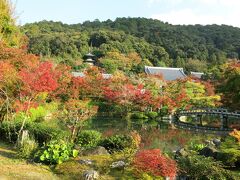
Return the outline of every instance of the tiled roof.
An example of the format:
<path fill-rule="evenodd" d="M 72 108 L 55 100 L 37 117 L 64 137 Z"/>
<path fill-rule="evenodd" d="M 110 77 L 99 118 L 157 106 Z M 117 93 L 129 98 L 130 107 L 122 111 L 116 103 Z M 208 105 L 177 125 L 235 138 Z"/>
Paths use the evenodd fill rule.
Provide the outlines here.
<path fill-rule="evenodd" d="M 200 79 L 204 74 L 205 73 L 199 72 L 190 72 L 192 76 L 196 77 Z"/>
<path fill-rule="evenodd" d="M 183 68 L 175 68 L 161 67 L 157 67 L 145 66 L 145 73 L 153 75 L 163 75 L 163 78 L 166 80 L 175 80 L 181 78 L 185 78 L 186 76 L 183 70 Z"/>
<path fill-rule="evenodd" d="M 86 75 L 84 73 L 80 72 L 72 72 L 72 75 L 75 77 L 83 77 Z M 104 79 L 108 79 L 112 77 L 112 74 L 105 74 L 103 73 L 102 75 Z"/>

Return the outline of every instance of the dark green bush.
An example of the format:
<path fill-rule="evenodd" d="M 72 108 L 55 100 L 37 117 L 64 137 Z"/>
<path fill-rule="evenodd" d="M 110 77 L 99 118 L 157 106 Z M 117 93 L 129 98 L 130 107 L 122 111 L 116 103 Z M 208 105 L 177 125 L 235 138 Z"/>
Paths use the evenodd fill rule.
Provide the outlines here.
<path fill-rule="evenodd" d="M 235 176 L 231 171 L 224 169 L 222 163 L 220 162 L 215 161 L 213 158 L 209 157 L 205 157 L 200 155 L 194 154 L 191 155 L 186 157 L 180 157 L 177 162 L 178 162 L 179 168 L 180 169 L 179 174 L 182 175 L 189 177 L 189 179 L 196 179 L 209 180 L 213 179 L 230 180 L 236 180 L 240 178 Z"/>
<path fill-rule="evenodd" d="M 220 152 L 218 154 L 217 159 L 221 161 L 227 166 L 236 167 L 240 167 L 240 148 L 239 144 L 234 137 L 227 137 L 221 144 L 220 148 Z"/>
<path fill-rule="evenodd" d="M 132 140 L 131 136 L 125 135 L 113 135 L 115 136 L 108 137 L 103 140 L 100 145 L 104 147 L 111 153 L 117 151 L 121 151 L 125 149 L 126 148 L 132 148 L 134 145 L 133 138 Z"/>
<path fill-rule="evenodd" d="M 158 113 L 156 112 L 149 112 L 145 115 L 150 119 L 154 119 L 153 120 L 157 118 L 158 117 Z"/>
<path fill-rule="evenodd" d="M 73 145 L 61 140 L 59 141 L 53 140 L 55 141 L 50 141 L 48 144 L 38 151 L 35 155 L 35 160 L 39 162 L 39 161 L 44 163 L 47 164 L 60 164 L 65 161 L 66 161 L 71 157 L 75 157 L 78 155 L 78 151 L 73 149 Z"/>
<path fill-rule="evenodd" d="M 40 145 L 51 140 L 52 139 L 60 138 L 64 138 L 68 136 L 68 132 L 62 130 L 57 128 L 55 128 L 48 126 L 45 124 L 33 122 L 26 122 L 24 128 L 24 130 L 28 130 L 29 132 Z M 0 134 L 1 140 L 9 142 L 16 142 L 18 133 L 21 127 L 22 123 L 21 121 L 5 121 L 0 124 Z"/>
<path fill-rule="evenodd" d="M 81 146 L 83 148 L 91 148 L 96 147 L 99 143 L 101 139 L 102 135 L 100 132 L 93 130 L 83 130 L 85 131 L 81 131 L 78 135 L 77 140 L 77 144 Z"/>
<path fill-rule="evenodd" d="M 148 117 L 143 113 L 145 112 L 136 112 L 131 115 L 131 119 L 148 119 Z"/>

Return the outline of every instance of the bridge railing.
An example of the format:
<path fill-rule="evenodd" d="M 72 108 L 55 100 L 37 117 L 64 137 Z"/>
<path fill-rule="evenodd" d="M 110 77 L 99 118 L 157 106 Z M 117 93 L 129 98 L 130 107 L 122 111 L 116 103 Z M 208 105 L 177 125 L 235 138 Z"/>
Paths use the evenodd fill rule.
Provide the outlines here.
<path fill-rule="evenodd" d="M 187 114 L 191 115 L 206 114 L 214 114 L 225 115 L 233 117 L 240 117 L 240 112 L 238 111 L 230 112 L 226 109 L 222 108 L 193 108 L 195 109 L 185 110 L 180 110 L 175 112 L 175 115 L 189 115 Z"/>

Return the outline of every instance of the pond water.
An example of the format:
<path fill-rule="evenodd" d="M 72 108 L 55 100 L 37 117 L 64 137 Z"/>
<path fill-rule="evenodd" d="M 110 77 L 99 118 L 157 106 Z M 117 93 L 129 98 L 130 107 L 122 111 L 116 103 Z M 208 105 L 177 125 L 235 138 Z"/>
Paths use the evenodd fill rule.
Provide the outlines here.
<path fill-rule="evenodd" d="M 169 123 L 165 122 L 160 122 L 152 120 L 153 121 L 147 121 L 146 119 L 130 120 L 122 119 L 117 117 L 115 118 L 100 118 L 92 119 L 88 127 L 89 129 L 93 129 L 102 132 L 104 136 L 109 136 L 115 134 L 128 134 L 132 131 L 137 131 L 141 136 L 142 142 L 141 144 L 142 148 L 160 148 L 163 152 L 172 153 L 176 150 L 191 142 L 202 143 L 208 139 L 214 138 L 217 135 L 200 134 L 193 132 L 189 132 L 191 131 L 177 129 L 172 127 Z"/>

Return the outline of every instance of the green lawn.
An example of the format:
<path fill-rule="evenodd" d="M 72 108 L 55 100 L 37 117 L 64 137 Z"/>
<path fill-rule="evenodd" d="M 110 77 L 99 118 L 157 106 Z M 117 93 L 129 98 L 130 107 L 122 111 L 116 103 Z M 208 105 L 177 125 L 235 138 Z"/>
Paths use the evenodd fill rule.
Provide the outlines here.
<path fill-rule="evenodd" d="M 13 179 L 30 180 L 51 180 L 58 179 L 51 171 L 47 166 L 29 163 L 27 161 L 23 160 L 17 159 L 16 155 L 16 151 L 11 148 L 10 147 L 10 146 L 0 142 L 0 179 L 9 180 Z"/>

